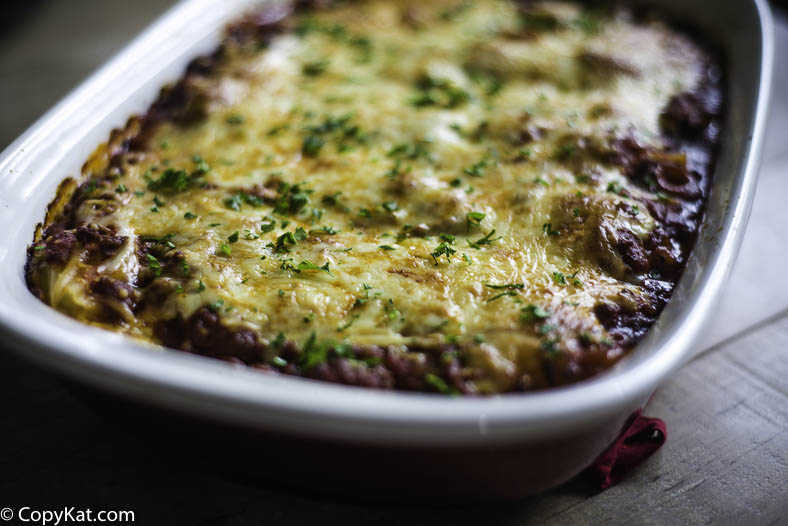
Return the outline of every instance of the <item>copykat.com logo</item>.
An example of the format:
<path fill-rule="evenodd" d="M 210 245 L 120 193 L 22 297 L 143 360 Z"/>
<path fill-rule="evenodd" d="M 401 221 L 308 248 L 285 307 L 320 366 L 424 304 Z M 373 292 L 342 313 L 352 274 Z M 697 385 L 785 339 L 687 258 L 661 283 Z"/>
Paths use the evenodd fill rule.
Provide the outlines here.
<path fill-rule="evenodd" d="M 124 510 L 106 510 L 78 509 L 74 506 L 55 510 L 40 510 L 24 506 L 16 509 L 4 506 L 0 512 L 0 520 L 7 522 L 14 520 L 21 523 L 27 523 L 45 526 L 57 526 L 61 524 L 76 523 L 132 523 L 136 520 L 134 511 Z"/>

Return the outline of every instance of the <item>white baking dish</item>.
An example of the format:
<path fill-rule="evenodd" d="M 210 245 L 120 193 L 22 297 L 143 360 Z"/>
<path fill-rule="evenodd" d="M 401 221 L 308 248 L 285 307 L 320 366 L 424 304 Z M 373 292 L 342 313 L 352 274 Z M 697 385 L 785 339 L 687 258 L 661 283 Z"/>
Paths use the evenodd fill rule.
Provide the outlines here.
<path fill-rule="evenodd" d="M 710 314 L 737 252 L 754 193 L 772 70 L 772 23 L 766 0 L 713 2 L 705 0 L 666 0 L 651 3 L 696 25 L 727 54 L 727 121 L 702 233 L 681 282 L 659 321 L 636 350 L 606 374 L 573 386 L 546 392 L 478 399 L 455 399 L 423 394 L 377 392 L 294 378 L 266 376 L 217 361 L 174 351 L 156 351 L 116 334 L 85 326 L 47 307 L 28 292 L 24 279 L 25 249 L 59 182 L 68 175 L 79 175 L 81 164 L 113 128 L 122 126 L 130 115 L 143 112 L 155 98 L 162 84 L 177 79 L 189 60 L 216 47 L 224 24 L 259 2 L 252 0 L 183 0 L 48 113 L 0 155 L 0 338 L 4 346 L 85 385 L 148 405 L 262 432 L 338 445 L 354 444 L 386 451 L 463 451 L 520 450 L 521 464 L 536 467 L 506 494 L 522 494 L 554 485 L 576 474 L 610 443 L 629 414 L 644 404 L 660 382 L 691 356 L 695 339 Z M 501 471 L 489 465 L 462 493 L 501 494 L 491 482 Z"/>

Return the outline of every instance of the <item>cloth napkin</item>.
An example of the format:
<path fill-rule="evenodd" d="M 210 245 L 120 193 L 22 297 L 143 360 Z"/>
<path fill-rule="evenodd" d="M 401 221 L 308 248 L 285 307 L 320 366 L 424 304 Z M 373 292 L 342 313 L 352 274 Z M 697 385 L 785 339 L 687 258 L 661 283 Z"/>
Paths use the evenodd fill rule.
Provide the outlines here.
<path fill-rule="evenodd" d="M 615 485 L 625 478 L 627 474 L 657 451 L 665 442 L 667 438 L 666 426 L 662 419 L 643 417 L 639 408 L 630 418 L 618 438 L 584 473 L 584 477 L 596 487 L 603 490 Z"/>

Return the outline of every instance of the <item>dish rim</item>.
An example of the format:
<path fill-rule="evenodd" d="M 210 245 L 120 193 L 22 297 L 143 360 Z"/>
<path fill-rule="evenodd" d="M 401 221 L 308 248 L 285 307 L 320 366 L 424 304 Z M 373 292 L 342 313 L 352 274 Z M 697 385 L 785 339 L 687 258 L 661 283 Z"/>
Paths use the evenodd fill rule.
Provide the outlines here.
<path fill-rule="evenodd" d="M 659 383 L 688 357 L 688 352 L 723 285 L 738 251 L 754 194 L 771 84 L 773 57 L 772 19 L 766 0 L 752 0 L 760 22 L 760 77 L 746 158 L 736 179 L 738 187 L 724 216 L 728 228 L 683 308 L 687 315 L 659 331 L 652 330 L 642 344 L 660 338 L 659 348 L 641 360 L 623 360 L 613 369 L 585 382 L 537 393 L 511 394 L 499 397 L 454 399 L 425 393 L 381 392 L 294 378 L 268 376 L 261 382 L 260 373 L 177 351 L 151 352 L 150 347 L 115 333 L 87 326 L 58 313 L 29 294 L 29 301 L 0 302 L 0 336 L 24 354 L 67 375 L 123 395 L 230 422 L 339 439 L 386 444 L 487 444 L 540 439 L 596 425 L 603 419 L 616 418 L 636 400 L 643 404 Z M 42 154 L 54 130 L 66 125 L 70 114 L 100 92 L 145 63 L 145 54 L 167 41 L 174 26 L 182 27 L 222 1 L 218 0 L 182 0 L 31 127 L 0 156 L 0 176 L 8 176 L 24 158 Z M 9 236 L 5 231 L 0 242 L 0 262 L 6 262 L 19 235 Z M 5 266 L 0 291 L 15 279 L 25 281 L 20 268 Z M 228 13 L 258 3 L 251 0 L 234 0 L 224 5 Z M 63 178 L 50 172 L 38 178 Z M 43 324 L 48 330 L 40 331 L 34 323 Z M 8 219 L 9 211 L 3 210 L 0 217 Z"/>

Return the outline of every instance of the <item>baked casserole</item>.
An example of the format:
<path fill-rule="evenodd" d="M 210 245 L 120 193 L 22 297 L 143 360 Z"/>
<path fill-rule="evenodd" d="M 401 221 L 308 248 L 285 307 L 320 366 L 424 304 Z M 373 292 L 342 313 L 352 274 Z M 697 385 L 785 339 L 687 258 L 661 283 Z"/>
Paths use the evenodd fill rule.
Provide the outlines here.
<path fill-rule="evenodd" d="M 159 345 L 243 364 L 270 374 L 287 374 L 365 387 L 482 395 L 541 389 L 578 382 L 608 369 L 630 351 L 655 322 L 680 276 L 700 229 L 724 107 L 719 57 L 658 15 L 607 5 L 501 0 L 368 0 L 351 2 L 276 3 L 233 24 L 215 53 L 194 60 L 181 80 L 165 89 L 144 116 L 133 117 L 86 161 L 80 180 L 65 179 L 28 251 L 26 274 L 30 290 L 47 304 L 78 320 Z"/>

